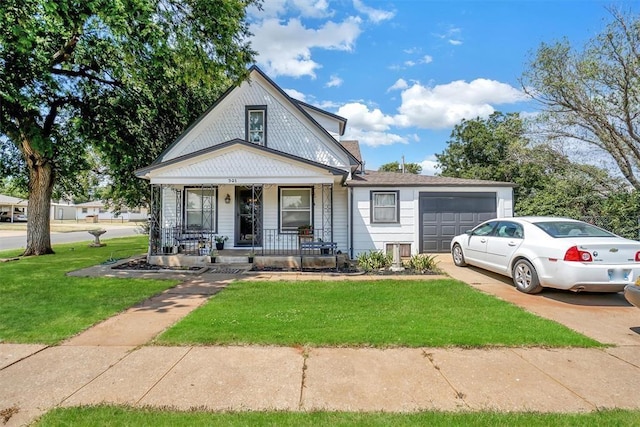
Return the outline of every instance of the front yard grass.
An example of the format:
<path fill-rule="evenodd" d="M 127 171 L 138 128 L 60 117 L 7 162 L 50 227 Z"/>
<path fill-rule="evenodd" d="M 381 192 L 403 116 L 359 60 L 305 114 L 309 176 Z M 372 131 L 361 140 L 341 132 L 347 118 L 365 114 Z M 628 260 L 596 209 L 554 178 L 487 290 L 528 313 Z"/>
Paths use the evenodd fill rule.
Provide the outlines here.
<path fill-rule="evenodd" d="M 538 317 L 515 306 L 480 292 L 459 281 L 449 279 L 405 281 L 391 280 L 316 282 L 273 282 L 243 281 L 232 283 L 222 292 L 157 338 L 156 343 L 164 345 L 209 345 L 246 344 L 291 346 L 298 345 L 320 346 L 429 347 L 456 346 L 470 347 L 491 346 L 538 346 L 561 347 L 568 346 L 593 347 L 601 344 L 552 321 Z"/>
<path fill-rule="evenodd" d="M 149 297 L 175 285 L 178 281 L 134 279 L 68 277 L 64 273 L 105 262 L 111 258 L 123 258 L 146 252 L 147 236 L 136 236 L 125 238 L 102 240 L 108 245 L 100 248 L 89 248 L 86 242 L 53 246 L 56 254 L 36 257 L 26 257 L 16 261 L 0 263 L 0 342 L 55 344 Z M 17 256 L 21 251 L 2 251 L 0 258 Z"/>
<path fill-rule="evenodd" d="M 167 427 L 186 426 L 293 426 L 297 427 L 312 426 L 441 426 L 471 426 L 475 427 L 512 426 L 525 426 L 530 427 L 541 426 L 639 426 L 639 411 L 621 410 L 607 410 L 588 413 L 561 414 L 553 413 L 508 413 L 486 412 L 461 412 L 457 413 L 439 412 L 396 413 L 336 412 L 235 412 L 217 413 L 196 411 L 184 412 L 146 408 L 142 409 L 113 406 L 98 406 L 100 407 L 57 408 L 44 415 L 35 425 L 39 427 L 56 426 L 131 426 Z"/>

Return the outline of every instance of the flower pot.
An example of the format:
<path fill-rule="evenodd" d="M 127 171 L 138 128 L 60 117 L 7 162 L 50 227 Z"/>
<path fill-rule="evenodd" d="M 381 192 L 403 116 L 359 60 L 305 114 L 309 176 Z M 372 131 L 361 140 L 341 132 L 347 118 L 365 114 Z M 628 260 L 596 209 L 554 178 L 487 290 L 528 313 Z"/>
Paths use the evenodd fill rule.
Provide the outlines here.
<path fill-rule="evenodd" d="M 218 243 L 217 241 L 216 243 L 216 249 L 219 250 L 223 250 L 224 248 L 224 242 Z"/>

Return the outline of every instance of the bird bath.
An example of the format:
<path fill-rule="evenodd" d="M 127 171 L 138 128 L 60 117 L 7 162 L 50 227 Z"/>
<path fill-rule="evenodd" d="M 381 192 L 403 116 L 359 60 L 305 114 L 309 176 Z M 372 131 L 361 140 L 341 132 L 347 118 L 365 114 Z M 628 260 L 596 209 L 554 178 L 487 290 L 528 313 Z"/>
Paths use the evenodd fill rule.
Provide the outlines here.
<path fill-rule="evenodd" d="M 106 246 L 106 244 L 100 242 L 100 239 L 99 239 L 102 234 L 106 233 L 106 230 L 102 229 L 98 229 L 96 230 L 88 230 L 89 234 L 93 235 L 95 239 L 89 246 L 92 247 L 99 247 Z"/>

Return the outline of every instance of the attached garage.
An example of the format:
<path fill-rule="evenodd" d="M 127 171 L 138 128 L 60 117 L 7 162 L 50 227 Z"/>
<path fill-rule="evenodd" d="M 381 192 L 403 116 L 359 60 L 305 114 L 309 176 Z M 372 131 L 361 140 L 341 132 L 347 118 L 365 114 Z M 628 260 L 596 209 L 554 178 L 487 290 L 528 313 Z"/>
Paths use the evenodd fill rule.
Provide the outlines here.
<path fill-rule="evenodd" d="M 349 190 L 350 215 L 348 224 L 351 258 L 370 251 L 386 251 L 393 245 L 399 244 L 401 249 L 410 254 L 448 252 L 451 239 L 487 219 L 513 216 L 513 183 L 493 181 L 375 171 L 368 171 L 363 174 L 355 174 L 344 184 Z"/>
<path fill-rule="evenodd" d="M 493 192 L 456 192 L 452 193 L 434 192 L 420 192 L 419 196 L 420 228 L 420 252 L 448 252 L 451 240 L 455 236 L 463 233 L 481 222 L 497 216 L 497 194 Z"/>

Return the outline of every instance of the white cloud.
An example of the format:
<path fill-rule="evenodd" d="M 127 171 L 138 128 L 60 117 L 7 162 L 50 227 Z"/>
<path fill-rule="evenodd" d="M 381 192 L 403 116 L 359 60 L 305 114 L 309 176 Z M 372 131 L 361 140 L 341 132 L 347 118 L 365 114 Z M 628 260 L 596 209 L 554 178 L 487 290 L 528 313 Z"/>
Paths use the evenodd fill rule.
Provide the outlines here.
<path fill-rule="evenodd" d="M 371 131 L 387 131 L 394 123 L 394 118 L 388 115 L 384 115 L 380 109 L 369 110 L 367 106 L 361 103 L 348 103 L 339 108 L 337 113 L 338 115 L 348 119 L 350 125 L 356 128 Z"/>
<path fill-rule="evenodd" d="M 433 62 L 433 57 L 429 55 L 424 55 L 421 61 L 421 63 L 428 64 L 432 62 Z"/>
<path fill-rule="evenodd" d="M 325 87 L 339 87 L 342 85 L 343 81 L 343 80 L 336 75 L 332 75 L 331 74 L 330 79 L 325 85 Z"/>
<path fill-rule="evenodd" d="M 408 67 L 412 67 L 416 65 L 416 62 L 412 61 L 413 60 L 409 60 L 404 62 L 404 65 Z"/>
<path fill-rule="evenodd" d="M 463 43 L 462 41 L 453 39 L 449 39 L 448 41 L 450 44 L 455 46 L 462 45 Z"/>
<path fill-rule="evenodd" d="M 395 90 L 402 90 L 408 88 L 409 86 L 407 82 L 404 79 L 400 78 L 393 85 L 387 89 L 387 93 L 388 92 Z"/>
<path fill-rule="evenodd" d="M 305 27 L 298 18 L 294 18 L 283 24 L 279 19 L 268 19 L 252 25 L 251 30 L 253 32 L 252 47 L 258 52 L 257 61 L 272 78 L 281 75 L 294 77 L 309 76 L 315 78 L 315 70 L 322 66 L 311 58 L 311 48 L 318 48 L 332 50 L 352 51 L 356 38 L 361 34 L 361 20 L 357 17 L 351 17 L 340 23 L 328 21 L 316 29 Z"/>
<path fill-rule="evenodd" d="M 261 10 L 254 6 L 248 9 L 248 13 L 252 18 L 257 19 L 271 18 L 284 15 L 289 12 L 295 13 L 298 17 L 320 18 L 333 16 L 334 12 L 329 9 L 329 3 L 325 0 L 264 0 Z"/>
<path fill-rule="evenodd" d="M 373 147 L 397 144 L 399 143 L 404 144 L 409 144 L 406 138 L 396 134 L 387 132 L 371 131 L 360 129 L 349 126 L 342 139 L 349 140 L 358 140 L 360 144 Z"/>
<path fill-rule="evenodd" d="M 431 155 L 419 163 L 422 168 L 421 175 L 428 175 L 432 176 L 440 172 L 437 159 L 435 155 Z"/>
<path fill-rule="evenodd" d="M 303 102 L 307 102 L 305 100 L 306 98 L 305 94 L 294 89 L 282 89 L 292 98 Z"/>
<path fill-rule="evenodd" d="M 445 128 L 454 126 L 464 119 L 469 119 L 477 117 L 486 117 L 495 111 L 493 105 L 514 103 L 528 99 L 521 91 L 507 84 L 493 80 L 483 79 L 477 79 L 468 83 L 462 80 L 440 85 L 429 87 L 416 83 L 402 92 L 402 103 L 398 110 L 400 114 L 394 117 L 396 124 L 402 126 L 414 126 L 433 129 Z"/>
<path fill-rule="evenodd" d="M 395 16 L 395 12 L 390 11 L 386 11 L 379 9 L 377 9 L 364 5 L 361 0 L 353 0 L 353 4 L 355 9 L 359 12 L 366 15 L 371 22 L 378 23 L 387 20 L 391 19 Z"/>
<path fill-rule="evenodd" d="M 383 114 L 380 109 L 375 109 L 371 110 L 365 105 L 361 103 L 348 103 L 339 108 L 337 114 L 348 119 L 348 124 L 344 139 L 355 139 L 364 145 L 373 146 L 390 145 L 398 143 L 407 144 L 408 142 L 407 138 L 393 133 L 388 132 L 390 128 L 394 123 L 393 117 Z"/>

